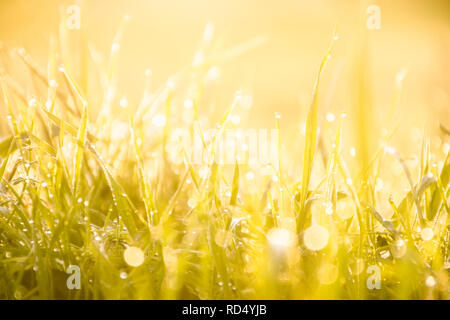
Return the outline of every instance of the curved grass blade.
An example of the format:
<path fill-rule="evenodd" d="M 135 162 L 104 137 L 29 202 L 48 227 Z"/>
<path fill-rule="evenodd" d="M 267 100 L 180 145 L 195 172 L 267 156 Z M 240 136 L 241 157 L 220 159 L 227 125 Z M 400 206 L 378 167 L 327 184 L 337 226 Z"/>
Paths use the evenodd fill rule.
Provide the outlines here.
<path fill-rule="evenodd" d="M 318 74 L 315 81 L 313 92 L 313 96 L 310 108 L 309 109 L 306 122 L 303 167 L 301 187 L 300 204 L 300 213 L 298 219 L 298 231 L 302 231 L 306 213 L 304 210 L 307 198 L 310 179 L 314 162 L 314 156 L 316 147 L 318 131 L 318 107 L 319 87 L 320 77 L 330 56 L 336 37 L 334 35 L 326 54 L 323 58 L 320 65 Z"/>

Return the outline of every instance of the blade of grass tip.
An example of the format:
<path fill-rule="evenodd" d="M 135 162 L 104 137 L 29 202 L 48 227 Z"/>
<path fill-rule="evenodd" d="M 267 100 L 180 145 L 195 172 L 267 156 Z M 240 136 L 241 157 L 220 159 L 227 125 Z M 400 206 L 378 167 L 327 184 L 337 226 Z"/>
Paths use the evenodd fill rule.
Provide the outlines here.
<path fill-rule="evenodd" d="M 65 127 L 63 122 L 59 127 L 60 131 L 57 141 L 58 145 L 57 154 L 57 160 L 55 168 L 54 177 L 54 182 L 52 185 L 54 194 L 58 196 L 55 197 L 55 202 L 62 210 L 63 206 L 63 201 L 59 202 L 59 199 L 63 199 L 63 187 L 62 189 L 63 182 L 66 182 L 69 187 L 71 193 L 73 189 L 72 189 L 71 185 L 70 173 L 68 169 L 67 163 L 63 153 L 64 135 Z"/>
<path fill-rule="evenodd" d="M 11 89 L 12 93 L 16 96 L 22 101 L 24 105 L 27 105 L 28 103 L 25 92 L 21 86 L 16 82 L 8 75 L 5 75 L 0 73 L 0 77 L 4 80 L 8 87 L 9 88 Z"/>
<path fill-rule="evenodd" d="M 408 68 L 404 68 L 396 74 L 394 95 L 390 106 L 389 115 L 387 119 L 388 128 L 393 128 L 387 134 L 382 137 L 384 144 L 388 144 L 389 141 L 399 127 L 399 123 L 395 124 L 393 122 L 395 113 L 400 103 L 402 91 L 403 91 L 403 83 L 408 71 Z M 372 177 L 373 177 L 373 181 L 377 181 L 378 177 L 379 177 L 380 169 L 383 157 L 383 144 L 378 148 L 371 160 L 368 162 L 367 166 L 360 171 L 358 179 L 367 176 L 368 172 L 376 162 L 375 172 Z"/>
<path fill-rule="evenodd" d="M 408 68 L 404 67 L 401 71 L 397 73 L 395 81 L 396 87 L 392 101 L 389 113 L 388 122 L 390 124 L 392 124 L 392 120 L 394 119 L 394 115 L 400 103 L 401 98 L 403 90 L 403 86 L 404 80 L 408 72 Z"/>
<path fill-rule="evenodd" d="M 318 138 L 317 147 L 319 152 L 321 156 L 322 162 L 324 168 L 327 168 L 328 161 L 328 159 L 329 161 L 323 136 L 319 133 Z"/>
<path fill-rule="evenodd" d="M 184 147 L 182 148 L 183 152 L 183 156 L 186 166 L 189 168 L 190 174 L 196 188 L 200 191 L 199 179 L 198 175 L 197 175 L 191 162 L 188 156 L 185 148 Z"/>
<path fill-rule="evenodd" d="M 0 67 L 1 73 L 10 73 L 10 66 L 12 66 L 12 62 L 10 50 L 8 48 L 4 43 L 0 42 Z"/>
<path fill-rule="evenodd" d="M 437 178 L 437 186 L 433 192 L 431 199 L 429 203 L 430 210 L 430 219 L 434 219 L 434 225 L 439 221 L 440 213 L 441 201 L 448 215 L 450 215 L 450 211 L 449 206 L 447 202 L 448 194 L 447 190 L 449 189 L 450 169 L 450 151 L 448 154 L 440 175 L 436 174 Z"/>
<path fill-rule="evenodd" d="M 402 202 L 399 207 L 396 206 L 391 198 L 389 198 L 389 202 L 393 210 L 395 215 L 399 217 L 400 222 L 404 229 L 408 240 L 407 244 L 409 248 L 413 250 L 414 255 L 412 257 L 416 262 L 416 263 L 422 267 L 424 266 L 424 262 L 421 258 L 413 236 L 409 219 L 406 215 L 405 209 L 407 205 L 408 199 L 408 195 Z M 410 192 L 409 195 L 410 198 Z"/>
<path fill-rule="evenodd" d="M 429 205 L 431 202 L 433 193 L 436 189 L 440 187 L 439 183 L 439 179 L 435 177 L 432 173 L 427 173 L 422 179 L 419 184 L 416 188 L 416 193 L 419 200 L 420 202 L 421 198 L 421 195 L 424 194 L 425 199 L 424 204 L 425 216 L 428 220 L 432 220 L 431 213 L 431 206 Z M 426 193 L 428 186 L 430 191 Z"/>
<path fill-rule="evenodd" d="M 388 201 L 394 213 L 398 218 L 409 240 L 413 243 L 412 232 L 410 224 L 408 219 L 403 216 L 399 209 L 395 204 L 392 198 L 393 197 L 389 197 Z"/>
<path fill-rule="evenodd" d="M 140 137 L 137 136 L 133 125 L 134 121 L 133 119 L 130 119 L 130 128 L 135 149 L 138 169 L 138 177 L 140 188 L 144 202 L 144 205 L 147 218 L 147 224 L 150 231 L 150 225 L 154 223 L 153 218 L 151 212 L 155 211 L 155 207 L 150 189 L 150 185 L 147 180 L 144 173 L 144 167 L 142 159 L 141 144 L 139 141 Z"/>
<path fill-rule="evenodd" d="M 3 177 L 4 173 L 6 169 L 7 164 L 9 159 L 10 152 L 9 152 L 6 157 L 3 157 L 0 169 L 0 181 Z"/>
<path fill-rule="evenodd" d="M 239 165 L 237 161 L 236 160 L 234 171 L 234 173 L 232 185 L 232 191 L 230 201 L 230 205 L 236 205 L 239 188 L 239 178 L 240 174 L 239 169 Z"/>
<path fill-rule="evenodd" d="M 42 151 L 44 151 L 49 154 L 54 156 L 55 154 L 56 156 L 56 149 L 51 145 L 47 142 L 32 134 L 30 134 L 29 137 L 32 140 L 37 144 Z"/>
<path fill-rule="evenodd" d="M 83 106 L 86 105 L 87 105 L 87 103 L 84 92 L 81 91 L 81 89 L 75 81 L 69 74 L 64 66 L 60 66 L 59 70 L 64 76 L 64 77 L 69 84 L 69 88 L 71 88 L 73 90 Z M 78 113 L 81 113 L 79 112 L 81 111 L 77 110 Z"/>
<path fill-rule="evenodd" d="M 381 160 L 382 154 L 386 151 L 383 149 L 385 149 L 384 145 L 380 145 L 369 162 L 368 163 L 366 167 L 361 169 L 358 173 L 355 179 L 356 180 L 364 179 L 363 178 L 365 175 L 366 177 L 368 173 L 377 162 L 377 160 Z M 389 141 L 395 134 L 400 127 L 400 125 L 401 121 L 400 120 L 386 136 L 384 140 L 384 141 L 386 145 Z"/>
<path fill-rule="evenodd" d="M 368 185 L 371 174 L 367 167 L 374 150 L 376 136 L 374 134 L 376 130 L 373 119 L 373 102 L 371 82 L 371 70 L 369 60 L 369 54 L 370 50 L 367 36 L 361 35 L 363 37 L 359 43 L 353 65 L 353 101 L 352 105 L 353 131 L 355 139 L 357 153 L 356 157 L 358 169 L 363 173 L 362 179 L 354 180 L 359 192 L 361 189 L 360 197 L 363 202 L 371 202 Z"/>
<path fill-rule="evenodd" d="M 425 134 L 425 130 L 424 129 L 420 155 L 420 159 L 421 159 L 420 163 L 419 178 L 423 176 L 427 171 L 428 170 L 429 156 L 429 138 L 428 140 Z"/>
<path fill-rule="evenodd" d="M 280 181 L 280 185 L 282 182 L 282 168 L 282 156 L 281 158 L 282 152 L 282 140 L 281 136 L 280 117 L 282 117 L 278 114 L 276 114 L 275 117 L 276 124 L 277 138 L 277 147 L 278 151 L 277 168 L 278 178 Z"/>
<path fill-rule="evenodd" d="M 418 180 L 420 181 L 424 175 L 428 172 L 429 168 L 429 139 L 426 137 L 425 128 L 423 129 L 422 144 L 420 154 L 420 160 L 419 171 Z M 429 214 L 428 209 L 425 205 L 423 214 L 426 218 Z M 412 190 L 413 196 L 417 196 L 418 200 L 419 199 L 416 190 Z M 425 203 L 427 203 L 426 200 Z"/>
<path fill-rule="evenodd" d="M 205 27 L 202 39 L 199 48 L 200 48 L 198 52 L 203 53 L 209 52 L 211 48 L 213 43 L 214 35 L 214 25 L 211 23 L 207 23 Z"/>
<path fill-rule="evenodd" d="M 145 126 L 145 122 L 149 119 L 153 118 L 161 108 L 159 107 L 164 106 L 164 112 L 168 111 L 167 110 L 167 101 L 168 93 L 175 91 L 176 81 L 172 78 L 168 78 L 170 79 L 160 87 L 159 87 L 155 93 L 149 95 L 149 97 L 146 102 L 139 105 L 134 117 L 137 124 Z"/>
<path fill-rule="evenodd" d="M 270 191 L 273 183 L 271 178 L 268 183 L 267 183 L 261 198 L 259 205 L 259 210 L 261 211 L 265 211 L 267 208 L 267 204 L 271 203 L 270 202 Z"/>
<path fill-rule="evenodd" d="M 79 130 L 77 136 L 77 141 L 75 157 L 74 170 L 73 183 L 74 193 L 73 191 L 74 197 L 77 197 L 78 190 L 80 185 L 80 180 L 82 167 L 84 150 L 86 138 L 88 118 L 87 113 L 87 107 L 84 103 L 83 108 L 81 122 Z"/>
<path fill-rule="evenodd" d="M 169 163 L 167 152 L 166 148 L 170 133 L 170 122 L 172 110 L 172 106 L 173 88 L 169 86 L 167 90 L 167 94 L 165 104 L 165 120 L 166 118 L 165 124 L 163 130 L 163 145 L 162 143 L 163 151 L 163 158 L 165 162 L 165 163 Z"/>
<path fill-rule="evenodd" d="M 237 94 L 234 99 L 231 105 L 225 113 L 221 119 L 217 126 L 218 128 L 218 130 L 213 140 L 215 142 L 218 136 L 219 137 L 221 135 L 229 119 L 231 114 L 235 108 L 238 103 L 242 100 L 242 96 L 239 94 Z"/>
<path fill-rule="evenodd" d="M 130 15 L 125 15 L 122 20 L 115 35 L 112 46 L 110 56 L 107 79 L 108 79 L 108 84 L 111 85 L 113 84 L 115 76 L 117 73 L 117 68 L 119 56 L 120 46 L 126 27 L 130 19 Z"/>
<path fill-rule="evenodd" d="M 48 79 L 56 79 L 57 71 L 56 73 L 57 67 L 57 51 L 55 39 L 53 35 L 51 35 L 49 41 L 49 50 L 47 67 Z M 56 87 L 54 86 L 50 86 L 49 84 L 47 91 L 47 101 L 51 101 L 55 98 L 56 94 Z"/>
<path fill-rule="evenodd" d="M 42 106 L 41 106 L 40 110 L 61 130 L 62 126 L 69 133 L 73 136 L 75 137 L 77 134 L 77 130 L 74 126 L 60 118 L 51 112 L 47 110 Z M 61 131 L 60 134 L 61 136 Z"/>
<path fill-rule="evenodd" d="M 1 142 L 0 143 L 0 155 L 1 157 L 5 157 L 9 156 L 9 154 L 15 150 L 17 146 L 15 140 L 13 136 L 9 136 L 11 137 L 5 139 Z"/>
<path fill-rule="evenodd" d="M 440 123 L 440 127 L 441 131 L 447 135 L 449 135 L 450 137 L 450 129 L 446 128 L 442 123 Z"/>
<path fill-rule="evenodd" d="M 58 35 L 57 33 L 58 39 L 60 55 L 60 58 L 63 64 L 71 70 L 73 70 L 73 61 L 76 59 L 71 59 L 72 56 L 70 48 L 71 41 L 70 40 L 69 34 L 73 30 L 70 30 L 67 26 L 66 14 L 64 6 L 61 5 L 59 9 L 59 15 L 60 17 L 59 22 Z"/>
<path fill-rule="evenodd" d="M 26 52 L 23 48 L 16 51 L 15 51 L 24 64 L 26 65 L 33 75 L 35 75 L 45 86 L 49 86 L 50 84 L 47 78 L 44 74 L 39 68 L 32 60 L 28 54 Z"/>
<path fill-rule="evenodd" d="M 61 128 L 64 127 L 65 131 L 66 131 L 71 135 L 76 138 L 78 131 L 74 126 L 57 116 L 53 113 L 51 111 L 47 111 L 45 107 L 41 105 L 40 108 L 41 112 L 42 112 L 53 122 L 56 127 L 62 131 Z M 88 131 L 86 134 L 87 134 L 87 138 L 86 143 L 90 143 L 96 140 L 96 137 Z M 61 132 L 58 134 L 61 135 Z"/>
<path fill-rule="evenodd" d="M 225 113 L 217 125 L 217 130 L 214 135 L 210 144 L 211 158 L 211 165 L 215 163 L 216 160 L 215 157 L 216 142 L 217 140 L 222 134 L 227 124 L 231 114 L 235 108 L 238 103 L 242 100 L 242 96 L 239 94 L 237 94 L 234 99 L 232 103 Z M 203 135 L 201 131 L 200 132 L 202 135 L 203 139 Z M 207 148 L 206 144 L 204 147 Z M 198 128 L 201 130 L 201 127 Z M 198 124 L 200 125 L 199 121 Z"/>
<path fill-rule="evenodd" d="M 344 178 L 346 186 L 350 192 L 356 208 L 357 217 L 361 236 L 366 234 L 365 226 L 363 222 L 362 210 L 362 206 L 358 195 L 352 181 L 347 167 L 341 156 L 338 156 L 336 160 L 338 167 L 342 177 Z M 362 244 L 363 240 L 360 236 L 360 244 Z"/>
<path fill-rule="evenodd" d="M 140 116 L 142 109 L 147 107 L 152 101 L 152 77 L 153 75 L 151 70 L 147 69 L 145 72 L 145 81 L 143 95 L 138 106 L 135 114 Z M 136 118 L 139 119 L 140 121 L 140 118 Z"/>
<path fill-rule="evenodd" d="M 395 228 L 391 222 L 383 218 L 373 207 L 369 206 L 367 207 L 374 216 L 383 226 L 385 228 L 395 237 L 395 236 L 399 235 L 399 233 Z"/>
<path fill-rule="evenodd" d="M 45 142 L 53 147 L 52 134 L 50 131 L 52 128 L 52 127 L 48 120 L 44 118 L 41 111 L 37 108 L 36 108 L 34 113 L 33 116 L 36 117 L 41 125 L 40 128 L 42 128 L 44 137 L 43 136 L 43 140 L 45 140 Z"/>
<path fill-rule="evenodd" d="M 343 60 L 339 59 L 337 62 L 337 69 L 333 72 L 332 77 L 329 88 L 328 87 L 326 96 L 324 100 L 324 104 L 323 111 L 326 112 L 331 109 L 330 107 L 332 103 L 339 80 L 344 64 Z M 326 151 L 325 139 L 324 135 L 324 131 L 318 133 L 318 146 L 323 162 L 324 168 L 326 168 L 328 163 L 328 155 Z M 322 123 L 322 127 L 325 127 L 324 123 L 327 122 L 326 117 L 322 117 L 321 121 Z"/>
<path fill-rule="evenodd" d="M 326 164 L 326 190 L 325 188 L 327 205 L 332 204 L 335 209 L 337 195 L 337 191 L 335 187 L 334 177 L 335 173 L 335 169 L 337 165 L 336 160 L 340 152 L 341 139 L 342 133 L 342 124 L 343 120 L 342 117 L 339 120 L 338 127 L 334 143 Z"/>
<path fill-rule="evenodd" d="M 80 112 L 78 103 L 77 96 L 68 79 L 63 71 L 66 68 L 60 67 L 59 70 L 63 75 L 64 83 L 69 93 L 70 97 L 73 102 L 75 106 L 75 108 L 72 108 L 70 105 L 69 110 L 75 115 L 80 116 Z"/>
<path fill-rule="evenodd" d="M 337 38 L 334 32 L 333 38 L 327 51 L 321 62 L 319 70 L 314 85 L 312 102 L 307 116 L 305 134 L 305 142 L 303 166 L 300 202 L 301 208 L 297 223 L 297 230 L 298 232 L 302 231 L 306 213 L 304 212 L 305 205 L 307 198 L 309 184 L 314 162 L 314 155 L 316 147 L 318 128 L 317 124 L 318 110 L 318 105 L 319 85 L 320 77 L 328 60 L 329 60 L 334 43 Z"/>
<path fill-rule="evenodd" d="M 425 175 L 424 176 L 419 184 L 416 188 L 416 196 L 420 199 L 421 196 L 425 191 L 428 187 L 437 181 L 436 177 L 435 177 L 430 173 L 429 173 Z"/>
<path fill-rule="evenodd" d="M 194 121 L 192 122 L 191 129 L 191 134 L 195 136 L 196 135 L 200 135 L 202 146 L 205 150 L 207 149 L 207 145 L 203 128 L 202 127 L 200 119 L 198 113 L 198 107 L 196 101 L 194 104 Z"/>
<path fill-rule="evenodd" d="M 286 185 L 284 178 L 283 171 L 284 173 L 283 167 L 284 169 L 282 158 L 282 144 L 281 127 L 280 122 L 281 116 L 278 112 L 275 115 L 275 122 L 277 137 L 277 152 L 276 169 L 276 173 L 278 178 L 279 192 L 279 207 L 278 209 L 280 213 L 284 215 L 290 213 L 290 203 L 289 192 L 291 197 L 295 197 L 290 191 L 290 187 Z"/>
<path fill-rule="evenodd" d="M 220 211 L 220 200 L 217 196 L 217 186 L 219 182 L 221 174 L 220 173 L 220 169 L 218 163 L 214 161 L 211 166 L 211 171 L 209 180 L 208 184 L 211 188 L 208 194 L 209 198 L 213 200 L 215 205 L 217 209 L 217 211 Z"/>

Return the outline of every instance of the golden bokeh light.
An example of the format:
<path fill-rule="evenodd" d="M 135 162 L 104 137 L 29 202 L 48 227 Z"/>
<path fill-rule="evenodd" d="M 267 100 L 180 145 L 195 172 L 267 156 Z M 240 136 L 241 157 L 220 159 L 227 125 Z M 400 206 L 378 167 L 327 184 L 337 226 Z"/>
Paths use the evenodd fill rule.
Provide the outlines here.
<path fill-rule="evenodd" d="M 141 265 L 144 262 L 145 258 L 143 251 L 140 248 L 131 246 L 124 251 L 124 256 L 125 262 L 129 265 L 133 267 L 137 267 Z"/>

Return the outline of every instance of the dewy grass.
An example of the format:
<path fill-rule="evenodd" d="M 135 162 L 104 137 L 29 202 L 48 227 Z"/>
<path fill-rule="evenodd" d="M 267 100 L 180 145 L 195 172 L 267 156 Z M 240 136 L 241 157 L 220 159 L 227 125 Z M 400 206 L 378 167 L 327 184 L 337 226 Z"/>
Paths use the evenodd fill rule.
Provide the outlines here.
<path fill-rule="evenodd" d="M 422 162 L 418 177 L 410 173 L 402 157 L 388 142 L 388 137 L 378 138 L 361 123 L 355 124 L 364 153 L 359 166 L 349 167 L 342 155 L 343 129 L 348 124 L 342 116 L 337 126 L 323 132 L 318 128 L 320 105 L 318 90 L 319 77 L 330 54 L 329 50 L 320 67 L 306 123 L 303 161 L 284 148 L 284 144 L 292 146 L 302 139 L 298 136 L 283 134 L 280 116 L 276 116 L 278 162 L 269 164 L 251 164 L 246 155 L 224 164 L 215 157 L 214 151 L 225 129 L 237 129 L 232 117 L 245 99 L 240 92 L 217 124 L 200 121 L 202 99 L 210 68 L 264 42 L 262 37 L 217 54 L 209 43 L 203 43 L 193 64 L 183 69 L 155 92 L 148 86 L 139 107 L 135 108 L 123 100 L 118 110 L 114 104 L 117 87 L 117 67 L 122 29 L 115 38 L 107 68 L 89 65 L 92 71 L 88 70 L 84 52 L 82 76 L 77 77 L 71 73 L 70 62 L 77 57 L 66 56 L 59 62 L 55 44 L 51 46 L 48 78 L 25 51 L 3 48 L 3 64 L 14 61 L 23 63 L 34 85 L 31 101 L 25 85 L 1 68 L 2 107 L 8 114 L 0 120 L 3 139 L 0 145 L 0 299 L 251 299 L 264 298 L 287 299 L 365 299 L 396 298 L 449 299 L 449 205 L 450 155 L 432 162 L 426 136 L 423 150 L 416 150 Z M 380 173 L 401 162 L 410 188 L 401 199 L 381 201 L 377 194 Z M 181 126 L 188 136 L 200 132 L 206 160 L 200 164 L 191 162 L 189 146 L 172 136 Z M 87 93 L 87 73 L 103 71 L 100 109 L 91 102 L 92 92 Z M 371 156 L 365 145 L 367 137 L 382 140 L 383 146 Z M 191 108 L 195 115 L 189 123 L 180 122 L 177 113 L 183 108 Z M 366 87 L 357 92 L 357 103 L 369 107 Z M 210 128 L 218 128 L 212 138 L 203 134 Z M 387 220 L 380 210 L 390 210 L 393 216 Z M 360 110 L 355 121 L 368 121 Z M 316 152 L 317 139 L 323 139 L 320 153 Z M 237 147 L 232 144 L 225 149 L 232 153 Z M 323 141 L 333 141 L 329 150 Z M 442 130 L 446 140 L 449 131 Z"/>

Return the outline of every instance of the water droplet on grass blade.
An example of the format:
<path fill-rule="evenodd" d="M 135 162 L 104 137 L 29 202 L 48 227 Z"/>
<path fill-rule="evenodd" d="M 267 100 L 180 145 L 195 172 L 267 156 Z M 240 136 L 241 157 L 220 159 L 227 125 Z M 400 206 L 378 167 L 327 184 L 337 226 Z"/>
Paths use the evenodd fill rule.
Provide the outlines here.
<path fill-rule="evenodd" d="M 407 250 L 406 244 L 404 240 L 403 239 L 399 239 L 395 241 L 394 242 L 391 247 L 391 251 L 392 255 L 396 258 L 400 258 L 404 256 Z"/>
<path fill-rule="evenodd" d="M 326 116 L 327 121 L 330 122 L 334 122 L 335 120 L 335 115 L 332 113 L 328 113 Z"/>

